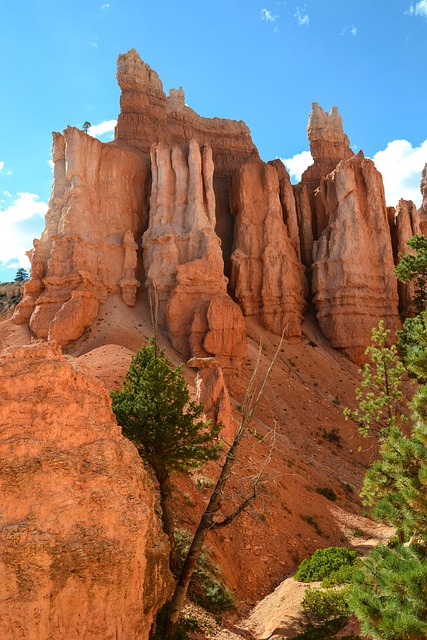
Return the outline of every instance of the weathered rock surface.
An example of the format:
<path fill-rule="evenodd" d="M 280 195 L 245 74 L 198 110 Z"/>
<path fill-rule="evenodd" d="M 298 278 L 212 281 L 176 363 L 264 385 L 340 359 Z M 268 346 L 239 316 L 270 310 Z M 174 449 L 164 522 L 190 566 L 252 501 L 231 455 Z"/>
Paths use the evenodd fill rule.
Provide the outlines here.
<path fill-rule="evenodd" d="M 384 319 L 386 326 L 393 331 L 399 327 L 397 283 L 394 273 L 393 253 L 382 179 L 371 160 L 365 159 L 361 152 L 349 160 L 344 161 L 322 182 L 316 198 L 320 198 L 329 218 L 328 226 L 322 234 L 314 250 L 315 258 L 313 265 L 313 291 L 318 320 L 322 331 L 333 347 L 343 350 L 352 360 L 362 362 L 365 348 L 369 344 L 372 327 L 377 325 L 380 319 Z"/>
<path fill-rule="evenodd" d="M 164 93 L 162 83 L 157 73 L 147 64 L 143 62 L 136 51 L 133 49 L 118 57 L 117 70 L 117 80 L 121 89 L 120 110 L 116 132 L 116 138 L 136 148 L 148 153 L 152 144 L 162 142 L 173 145 L 188 144 L 190 139 L 194 139 L 201 145 L 209 145 L 213 150 L 216 171 L 220 174 L 228 173 L 238 166 L 252 154 L 258 154 L 247 127 L 244 123 L 220 118 L 203 118 L 185 104 L 185 98 L 182 86 L 177 90 L 171 89 L 168 98 Z"/>
<path fill-rule="evenodd" d="M 328 224 L 328 212 L 324 209 L 322 201 L 315 198 L 315 192 L 321 182 L 330 172 L 334 170 L 340 161 L 351 158 L 353 154 L 348 137 L 343 131 L 342 120 L 337 108 L 333 106 L 329 114 L 314 101 L 309 118 L 307 130 L 313 164 L 306 169 L 302 176 L 301 181 L 294 189 L 297 203 L 299 224 L 302 243 L 302 253 L 304 264 L 310 267 L 312 260 L 313 241 L 317 240 Z"/>
<path fill-rule="evenodd" d="M 246 350 L 245 326 L 241 311 L 228 295 L 220 240 L 215 231 L 215 197 L 213 189 L 213 165 L 211 148 L 207 146 L 201 150 L 195 139 L 189 143 L 188 156 L 180 146 L 170 147 L 163 143 L 153 146 L 151 157 L 153 178 L 148 229 L 143 236 L 144 264 L 147 276 L 146 283 L 153 300 L 157 298 L 160 325 L 166 328 L 173 345 L 185 358 L 215 356 L 218 364 L 228 370 L 238 369 Z"/>
<path fill-rule="evenodd" d="M 0 376 L 0 489 L 2 509 L 0 525 L 0 568 L 2 577 L 0 589 L 0 637 L 4 640 L 81 640 L 137 640 L 147 638 L 157 610 L 169 593 L 168 545 L 154 510 L 154 492 L 135 448 L 122 436 L 111 409 L 110 399 L 104 387 L 64 359 L 59 350 L 51 344 L 34 343 L 29 346 L 12 349 L 1 357 Z"/>
<path fill-rule="evenodd" d="M 233 174 L 233 209 L 236 216 L 234 242 L 234 249 L 231 259 L 232 264 L 231 287 L 245 315 L 259 319 L 265 328 L 279 335 L 284 331 L 287 336 L 296 336 L 301 334 L 301 320 L 306 307 L 305 297 L 306 289 L 304 271 L 283 219 L 283 213 L 281 204 L 278 173 L 275 166 L 259 162 L 248 162 Z"/>
<path fill-rule="evenodd" d="M 111 294 L 121 291 L 126 304 L 133 305 L 139 281 L 136 277 L 137 257 L 137 245 L 135 239 L 139 238 L 147 223 L 147 196 L 149 176 L 149 163 L 139 152 L 100 142 L 75 128 L 65 129 L 64 135 L 54 134 L 53 160 L 55 164 L 54 183 L 46 219 L 46 226 L 40 241 L 35 241 L 30 257 L 32 265 L 30 281 L 25 285 L 24 298 L 13 317 L 16 323 L 29 322 L 30 329 L 37 338 L 53 339 L 63 346 L 77 339 L 97 316 L 100 304 Z"/>

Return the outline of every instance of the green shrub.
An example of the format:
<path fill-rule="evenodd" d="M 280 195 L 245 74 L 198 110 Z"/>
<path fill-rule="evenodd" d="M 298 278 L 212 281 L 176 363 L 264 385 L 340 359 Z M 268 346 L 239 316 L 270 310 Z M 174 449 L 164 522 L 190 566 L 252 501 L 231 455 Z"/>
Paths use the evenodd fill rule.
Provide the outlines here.
<path fill-rule="evenodd" d="M 330 547 L 322 549 L 317 549 L 310 558 L 303 560 L 295 575 L 295 579 L 302 582 L 307 582 L 324 580 L 333 572 L 338 570 L 343 566 L 351 566 L 356 562 L 357 558 L 356 552 L 351 550 L 346 547 Z"/>
<path fill-rule="evenodd" d="M 347 619 L 343 617 L 332 620 L 319 626 L 309 625 L 305 631 L 293 637 L 293 640 L 329 640 L 334 637 L 336 633 L 342 629 Z M 353 638 L 350 640 L 358 640 Z"/>
<path fill-rule="evenodd" d="M 328 588 L 338 586 L 345 584 L 350 584 L 354 570 L 356 564 L 352 565 L 345 565 L 341 566 L 338 570 L 332 571 L 322 582 L 321 587 Z"/>
<path fill-rule="evenodd" d="M 191 600 L 211 613 L 215 613 L 235 609 L 234 597 L 224 584 L 218 567 L 210 560 L 210 552 L 208 548 L 204 546 L 198 558 L 189 587 L 188 594 Z M 190 542 L 190 538 L 186 531 L 177 529 L 175 532 L 175 545 L 177 560 L 177 573 L 178 575 L 189 548 Z"/>
<path fill-rule="evenodd" d="M 322 495 L 331 501 L 336 501 L 337 497 L 333 489 L 329 487 L 320 487 L 316 489 L 316 492 Z"/>
<path fill-rule="evenodd" d="M 323 622 L 343 617 L 349 614 L 346 598 L 346 593 L 347 589 L 335 590 L 331 590 L 313 589 L 309 587 L 306 590 L 301 604 L 304 611 L 308 618 L 312 621 L 319 621 Z"/>

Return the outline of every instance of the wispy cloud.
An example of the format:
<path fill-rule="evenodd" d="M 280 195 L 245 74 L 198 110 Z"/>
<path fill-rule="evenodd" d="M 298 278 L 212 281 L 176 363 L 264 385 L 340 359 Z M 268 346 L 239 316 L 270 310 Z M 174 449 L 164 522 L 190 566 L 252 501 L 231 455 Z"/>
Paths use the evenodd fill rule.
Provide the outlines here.
<path fill-rule="evenodd" d="M 420 16 L 426 18 L 427 20 L 427 0 L 420 0 L 420 1 L 415 4 L 416 5 L 411 5 L 406 13 L 410 15 Z"/>
<path fill-rule="evenodd" d="M 282 161 L 288 170 L 290 174 L 291 180 L 294 184 L 300 181 L 302 174 L 308 166 L 309 166 L 313 163 L 313 159 L 310 151 L 304 151 L 286 159 L 282 159 Z"/>
<path fill-rule="evenodd" d="M 107 4 L 104 4 L 100 6 L 100 10 L 105 11 L 109 8 L 110 8 L 110 4 L 106 3 Z"/>
<path fill-rule="evenodd" d="M 387 144 L 386 148 L 376 153 L 373 157 L 376 166 L 382 175 L 383 179 L 386 197 L 387 205 L 391 206 L 395 206 L 401 198 L 411 200 L 419 207 L 422 201 L 420 190 L 421 173 L 424 166 L 427 162 L 427 139 L 418 147 L 412 147 L 411 143 L 406 140 L 395 140 Z"/>
<path fill-rule="evenodd" d="M 275 15 L 273 14 L 268 10 L 264 8 L 265 9 L 262 9 L 260 13 L 261 19 L 262 20 L 269 22 L 276 22 L 280 17 L 279 15 Z"/>
<path fill-rule="evenodd" d="M 358 33 L 357 28 L 353 25 L 347 25 L 341 30 L 340 35 L 341 36 L 345 36 L 346 34 L 350 34 L 351 36 L 356 37 Z"/>
<path fill-rule="evenodd" d="M 88 134 L 94 137 L 98 137 L 110 132 L 114 132 L 114 130 L 117 124 L 117 120 L 113 119 L 115 120 L 110 120 L 104 121 L 97 125 L 91 126 L 88 130 Z"/>
<path fill-rule="evenodd" d="M 294 16 L 297 20 L 299 26 L 309 26 L 309 16 L 306 12 L 306 7 L 305 4 L 303 8 L 297 7 Z"/>
<path fill-rule="evenodd" d="M 33 238 L 40 236 L 43 226 L 43 219 L 48 207 L 47 203 L 40 201 L 38 194 L 24 192 L 18 193 L 12 201 L 9 192 L 4 193 L 9 200 L 7 205 L 4 200 L 0 205 L 0 266 L 14 266 L 18 264 L 25 267 L 29 267 L 29 261 L 25 254 L 27 250 L 31 249 Z"/>

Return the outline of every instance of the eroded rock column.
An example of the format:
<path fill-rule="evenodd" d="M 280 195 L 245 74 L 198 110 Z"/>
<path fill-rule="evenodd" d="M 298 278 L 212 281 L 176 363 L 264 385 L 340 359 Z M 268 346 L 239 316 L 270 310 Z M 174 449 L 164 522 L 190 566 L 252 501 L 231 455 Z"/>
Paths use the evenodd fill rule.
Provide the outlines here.
<path fill-rule="evenodd" d="M 166 328 L 175 348 L 186 358 L 215 356 L 220 366 L 228 370 L 238 370 L 246 350 L 245 326 L 241 311 L 227 294 L 227 279 L 224 275 L 224 266 L 219 237 L 215 234 L 215 198 L 213 188 L 213 161 L 210 147 L 200 148 L 196 141 L 192 139 L 186 152 L 181 146 L 170 147 L 162 142 L 153 146 L 151 154 L 152 172 L 152 188 L 148 228 L 143 237 L 143 256 L 147 278 L 146 282 L 153 300 L 157 297 L 159 323 Z"/>

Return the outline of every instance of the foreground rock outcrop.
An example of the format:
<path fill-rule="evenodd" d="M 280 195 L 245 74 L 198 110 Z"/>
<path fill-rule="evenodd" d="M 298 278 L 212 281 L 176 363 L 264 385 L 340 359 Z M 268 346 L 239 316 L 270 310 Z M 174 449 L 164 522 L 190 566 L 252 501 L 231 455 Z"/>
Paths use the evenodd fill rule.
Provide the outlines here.
<path fill-rule="evenodd" d="M 102 385 L 68 363 L 53 344 L 35 343 L 30 346 L 12 349 L 0 358 L 0 491 L 2 510 L 0 529 L 0 637 L 4 640 L 81 640 L 138 640 L 147 638 L 157 610 L 165 600 L 169 592 L 168 545 L 154 510 L 154 491 L 135 448 L 123 437 L 112 413 L 109 397 Z"/>

